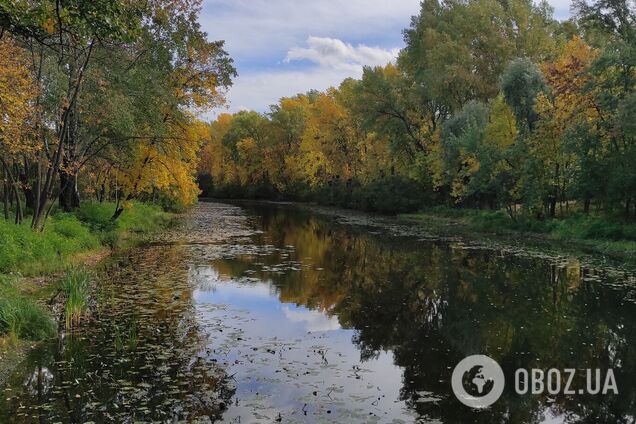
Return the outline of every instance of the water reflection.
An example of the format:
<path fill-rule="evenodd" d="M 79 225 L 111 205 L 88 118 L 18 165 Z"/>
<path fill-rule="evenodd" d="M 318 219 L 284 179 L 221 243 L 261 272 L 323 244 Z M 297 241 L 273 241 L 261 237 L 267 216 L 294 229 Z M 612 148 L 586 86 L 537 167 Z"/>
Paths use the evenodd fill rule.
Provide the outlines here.
<path fill-rule="evenodd" d="M 461 245 L 420 242 L 406 238 L 393 238 L 375 235 L 299 211 L 269 207 L 250 208 L 251 226 L 262 231 L 231 255 L 200 262 L 195 269 L 207 276 L 195 278 L 205 286 L 194 296 L 200 309 L 211 305 L 226 304 L 238 321 L 229 325 L 243 341 L 219 352 L 219 360 L 232 351 L 227 362 L 239 378 L 237 397 L 250 403 L 252 411 L 282 411 L 294 417 L 312 407 L 317 421 L 331 418 L 322 412 L 331 407 L 331 414 L 372 413 L 383 420 L 397 418 L 413 421 L 412 412 L 423 422 L 533 423 L 538 422 L 634 422 L 635 401 L 634 378 L 636 374 L 634 349 L 636 308 L 632 289 L 590 270 L 581 270 L 576 261 L 555 265 L 544 260 L 503 256 L 494 251 L 474 250 Z M 614 368 L 620 392 L 619 396 L 517 396 L 508 386 L 501 400 L 488 410 L 475 413 L 458 403 L 450 391 L 450 375 L 455 364 L 467 355 L 485 353 L 498 361 L 511 382 L 515 368 Z M 296 377 L 272 379 L 270 374 L 280 363 L 268 360 L 262 366 L 248 365 L 239 353 L 272 339 L 295 346 L 303 354 L 311 350 L 311 337 L 321 337 L 318 350 L 328 346 L 344 363 L 320 365 L 320 360 L 305 354 L 305 366 L 317 374 L 309 378 Z M 339 387 L 342 404 L 305 395 L 303 387 L 320 381 L 323 389 Z M 354 383 L 337 379 L 354 365 L 366 369 Z M 292 379 L 301 382 L 297 395 L 281 400 L 280 392 Z M 244 376 L 261 380 L 259 396 L 252 395 L 254 387 L 239 379 Z M 250 417 L 250 407 L 226 413 L 225 417 Z M 375 386 L 367 397 L 356 389 Z M 273 394 L 263 401 L 263 387 L 268 387 Z M 220 321 L 222 314 L 201 312 Z M 582 388 L 586 384 L 581 378 L 573 384 Z"/>
<path fill-rule="evenodd" d="M 208 283 L 212 277 L 216 283 L 214 291 L 208 289 L 196 292 L 200 321 L 212 335 L 209 347 L 214 358 L 220 362 L 236 382 L 237 391 L 223 419 L 230 422 L 272 422 L 278 419 L 289 422 L 372 422 L 389 417 L 400 417 L 408 421 L 414 421 L 414 415 L 405 405 L 389 395 L 399 392 L 402 382 L 402 370 L 394 365 L 392 352 L 384 352 L 362 365 L 359 360 L 359 351 L 351 341 L 356 332 L 352 329 L 342 329 L 336 317 L 331 317 L 312 309 L 290 303 L 282 304 L 270 284 L 252 280 L 228 280 L 211 275 L 205 267 Z M 198 266 L 192 275 L 200 281 Z"/>
<path fill-rule="evenodd" d="M 583 269 L 576 260 L 556 264 L 545 259 L 511 256 L 501 251 L 477 249 L 460 243 L 421 241 L 339 223 L 337 215 L 319 216 L 288 207 L 270 205 L 241 207 L 209 203 L 200 205 L 186 226 L 176 233 L 164 235 L 160 244 L 130 252 L 107 269 L 96 314 L 83 332 L 40 346 L 11 378 L 0 399 L 0 422 L 117 422 L 221 419 L 227 422 L 341 422 L 514 423 L 634 423 L 636 360 L 636 300 L 635 289 L 623 283 L 632 277 L 601 269 Z M 450 378 L 454 366 L 464 357 L 477 353 L 489 355 L 501 364 L 509 383 L 516 368 L 613 368 L 620 395 L 517 396 L 508 385 L 502 398 L 488 410 L 476 412 L 460 404 L 451 393 Z M 580 377 L 573 385 L 579 389 L 585 384 Z"/>
<path fill-rule="evenodd" d="M 188 283 L 183 249 L 175 246 L 158 246 L 133 251 L 107 267 L 98 297 L 100 305 L 88 324 L 78 332 L 44 344 L 33 351 L 5 388 L 0 401 L 0 422 L 117 422 L 189 420 L 218 417 L 227 396 L 223 373 L 206 355 L 204 338 L 195 319 L 191 288 Z"/>

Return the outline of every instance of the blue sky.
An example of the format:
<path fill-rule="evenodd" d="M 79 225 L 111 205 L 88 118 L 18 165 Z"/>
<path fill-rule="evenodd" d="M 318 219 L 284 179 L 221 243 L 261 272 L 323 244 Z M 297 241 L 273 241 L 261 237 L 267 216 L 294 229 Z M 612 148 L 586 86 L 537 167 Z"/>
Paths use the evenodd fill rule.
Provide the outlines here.
<path fill-rule="evenodd" d="M 340 83 L 346 77 L 360 77 L 363 65 L 383 65 L 392 60 L 403 45 L 402 30 L 409 25 L 411 17 L 419 12 L 419 0 L 204 0 L 201 24 L 212 40 L 222 39 L 226 41 L 226 49 L 235 61 L 239 76 L 227 94 L 229 113 L 248 108 L 263 112 L 282 97 L 314 89 L 322 90 Z M 569 17 L 570 0 L 548 0 L 555 9 L 555 17 L 562 19 Z"/>

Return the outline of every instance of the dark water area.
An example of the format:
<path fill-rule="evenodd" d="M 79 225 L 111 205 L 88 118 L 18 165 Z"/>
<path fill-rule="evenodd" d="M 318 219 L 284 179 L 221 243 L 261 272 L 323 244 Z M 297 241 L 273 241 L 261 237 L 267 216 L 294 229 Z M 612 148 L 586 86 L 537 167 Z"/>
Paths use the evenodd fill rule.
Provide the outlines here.
<path fill-rule="evenodd" d="M 476 248 L 466 243 L 422 240 L 418 237 L 395 236 L 393 231 L 351 224 L 351 218 L 318 214 L 291 206 L 262 204 L 236 206 L 203 202 L 180 229 L 167 233 L 153 245 L 131 251 L 113 260 L 103 272 L 97 310 L 81 330 L 37 347 L 1 391 L 0 422 L 170 422 L 177 421 L 253 423 L 291 422 L 378 423 L 634 423 L 636 412 L 636 292 L 631 271 L 584 266 L 577 260 L 507 254 L 501 250 Z M 613 369 L 619 394 L 516 394 L 513 385 L 515 369 Z M 473 410 L 458 402 L 451 389 L 451 375 L 456 363 L 471 354 L 486 354 L 500 363 L 507 381 L 502 397 L 486 410 Z M 572 384 L 575 389 L 585 387 L 585 374 L 578 371 Z"/>

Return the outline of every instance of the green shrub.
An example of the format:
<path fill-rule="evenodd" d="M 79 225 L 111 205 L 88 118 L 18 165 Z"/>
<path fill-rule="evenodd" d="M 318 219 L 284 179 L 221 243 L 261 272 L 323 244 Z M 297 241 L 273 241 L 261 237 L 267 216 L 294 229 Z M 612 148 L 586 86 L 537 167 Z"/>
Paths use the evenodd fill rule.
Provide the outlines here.
<path fill-rule="evenodd" d="M 170 221 L 170 215 L 163 211 L 162 206 L 143 203 L 132 203 L 132 206 L 124 211 L 117 220 L 113 220 L 112 217 L 115 210 L 115 203 L 110 202 L 98 203 L 87 202 L 82 204 L 76 212 L 76 217 L 94 232 L 105 233 L 116 231 L 126 230 L 136 232 L 152 232 L 162 228 Z"/>
<path fill-rule="evenodd" d="M 163 211 L 161 207 L 157 205 L 141 203 L 134 203 L 132 207 L 124 211 L 118 220 L 118 229 L 141 233 L 151 233 L 165 228 L 171 221 L 170 215 Z"/>
<path fill-rule="evenodd" d="M 117 227 L 117 222 L 111 219 L 115 209 L 115 205 L 111 203 L 100 203 L 86 202 L 81 204 L 75 213 L 78 219 L 89 227 L 94 232 L 107 232 L 114 231 Z"/>

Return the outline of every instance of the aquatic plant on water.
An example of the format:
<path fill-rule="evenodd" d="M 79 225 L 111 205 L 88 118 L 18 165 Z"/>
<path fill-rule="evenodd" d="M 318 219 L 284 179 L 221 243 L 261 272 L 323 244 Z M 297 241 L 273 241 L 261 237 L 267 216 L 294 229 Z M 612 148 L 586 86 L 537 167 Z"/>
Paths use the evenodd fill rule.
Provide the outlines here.
<path fill-rule="evenodd" d="M 65 320 L 66 328 L 69 329 L 79 325 L 88 305 L 89 289 L 91 278 L 91 274 L 84 269 L 69 269 L 59 283 L 59 287 L 66 299 L 65 308 Z"/>

